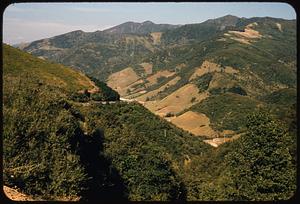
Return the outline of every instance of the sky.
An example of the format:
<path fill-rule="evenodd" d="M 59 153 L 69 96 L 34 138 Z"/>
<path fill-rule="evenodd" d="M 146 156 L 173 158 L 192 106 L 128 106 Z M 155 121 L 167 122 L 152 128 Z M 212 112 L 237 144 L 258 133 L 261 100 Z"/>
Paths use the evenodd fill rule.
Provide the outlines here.
<path fill-rule="evenodd" d="M 11 45 L 23 42 L 31 42 L 35 40 L 51 37 L 76 30 L 82 30 L 86 32 L 91 32 L 99 30 L 103 30 L 128 21 L 141 22 L 149 20 L 155 23 L 182 24 L 200 23 L 206 20 L 221 17 L 229 14 L 241 17 L 263 17 L 267 16 L 272 17 L 288 19 L 296 19 L 296 13 L 291 5 L 284 3 L 224 3 L 204 3 L 200 2 L 188 3 L 172 3 L 167 3 L 20 3 L 10 4 L 5 10 L 3 16 L 3 42 Z"/>

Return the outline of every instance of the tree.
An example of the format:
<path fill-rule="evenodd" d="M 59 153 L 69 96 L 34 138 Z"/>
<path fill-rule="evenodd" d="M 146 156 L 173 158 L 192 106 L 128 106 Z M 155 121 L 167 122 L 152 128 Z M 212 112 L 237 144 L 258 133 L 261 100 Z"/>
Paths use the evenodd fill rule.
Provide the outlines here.
<path fill-rule="evenodd" d="M 264 113 L 259 112 L 249 116 L 247 125 L 248 131 L 246 135 L 242 136 L 237 145 L 236 151 L 229 153 L 226 157 L 226 161 L 229 165 L 226 175 L 230 178 L 226 180 L 226 192 L 229 199 L 238 200 L 277 200 L 288 199 L 292 196 L 296 189 L 296 168 L 292 163 L 292 159 L 287 145 L 290 136 L 284 128 Z"/>

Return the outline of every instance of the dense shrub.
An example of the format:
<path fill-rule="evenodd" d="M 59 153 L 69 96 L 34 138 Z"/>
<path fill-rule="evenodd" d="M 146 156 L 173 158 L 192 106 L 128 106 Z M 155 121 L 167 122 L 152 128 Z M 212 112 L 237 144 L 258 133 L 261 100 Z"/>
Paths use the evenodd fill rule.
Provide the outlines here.
<path fill-rule="evenodd" d="M 248 118 L 247 126 L 248 130 L 247 134 L 242 137 L 238 142 L 238 148 L 233 152 L 229 154 L 226 158 L 229 170 L 228 175 L 230 175 L 230 182 L 226 183 L 226 192 L 228 199 L 239 200 L 285 200 L 294 195 L 296 188 L 296 169 L 292 162 L 292 157 L 289 151 L 291 137 L 282 125 L 273 120 L 266 114 L 260 112 L 252 115 Z"/>
<path fill-rule="evenodd" d="M 95 93 L 91 95 L 91 96 L 93 100 L 104 101 L 118 101 L 120 99 L 120 95 L 118 93 L 108 86 L 107 85 L 107 84 L 93 77 L 89 76 L 89 77 L 95 84 L 97 86 L 100 88 L 100 92 L 99 93 Z"/>
<path fill-rule="evenodd" d="M 39 87 L 33 86 L 29 87 L 29 83 L 21 85 L 21 89 L 17 90 L 5 83 L 5 97 L 3 113 L 4 113 L 3 128 L 3 164 L 4 182 L 8 185 L 13 186 L 15 185 L 22 189 L 29 194 L 43 195 L 45 197 L 51 199 L 58 197 L 62 197 L 75 196 L 83 190 L 83 186 L 87 179 L 86 173 L 78 155 L 77 150 L 72 147 L 72 141 L 82 133 L 77 118 L 73 116 L 66 101 L 59 96 L 55 91 L 50 91 L 45 87 Z M 8 101 L 14 101 L 11 103 L 5 103 Z"/>

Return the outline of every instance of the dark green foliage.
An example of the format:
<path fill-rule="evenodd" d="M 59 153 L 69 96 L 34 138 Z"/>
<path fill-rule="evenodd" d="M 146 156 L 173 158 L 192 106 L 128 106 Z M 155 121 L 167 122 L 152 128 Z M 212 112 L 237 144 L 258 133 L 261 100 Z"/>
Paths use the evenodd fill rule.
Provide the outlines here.
<path fill-rule="evenodd" d="M 162 76 L 157 78 L 157 83 L 161 83 L 166 80 L 167 77 Z"/>
<path fill-rule="evenodd" d="M 173 117 L 174 115 L 175 114 L 168 112 L 170 113 L 167 113 L 165 117 Z"/>
<path fill-rule="evenodd" d="M 289 88 L 291 89 L 281 89 L 277 91 L 275 91 L 270 94 L 266 95 L 262 97 L 261 96 L 261 101 L 262 100 L 268 103 L 273 104 L 284 105 L 293 104 L 296 100 L 296 91 L 297 90 Z"/>
<path fill-rule="evenodd" d="M 196 24 L 188 24 L 172 30 L 165 32 L 162 37 L 162 41 L 165 43 L 171 43 L 186 42 L 194 40 L 198 40 L 201 41 L 209 39 L 213 37 L 214 37 L 221 32 L 222 32 L 222 27 L 231 26 L 235 25 L 238 20 L 238 18 L 237 17 L 228 15 L 217 19 L 212 20 L 208 20 L 202 23 Z"/>
<path fill-rule="evenodd" d="M 90 79 L 94 82 L 96 86 L 100 88 L 100 93 L 95 93 L 91 94 L 92 99 L 98 101 L 118 101 L 120 99 L 120 95 L 106 84 L 106 83 L 100 81 L 93 77 L 89 76 Z"/>
<path fill-rule="evenodd" d="M 72 89 L 69 87 L 61 88 L 40 78 L 35 73 L 31 75 L 23 74 L 23 70 L 30 72 L 34 68 L 28 63 L 21 62 L 31 60 L 38 63 L 32 65 L 38 67 L 41 62 L 28 54 L 23 54 L 15 49 L 5 46 L 3 90 L 3 172 L 4 184 L 10 186 L 16 186 L 26 193 L 44 199 L 52 200 L 67 199 L 76 199 L 81 198 L 88 201 L 97 195 L 97 199 L 119 199 L 123 198 L 122 182 L 119 177 L 117 172 L 106 158 L 101 155 L 102 147 L 101 149 L 102 141 L 96 129 L 89 135 L 85 134 L 83 129 L 81 123 L 85 122 L 85 116 L 77 109 L 73 106 L 71 101 L 66 98 Z M 60 65 L 55 68 L 62 67 L 63 72 L 74 74 L 74 71 L 68 69 Z M 82 94 L 84 98 L 89 100 L 89 93 L 86 89 Z M 49 64 L 51 73 L 53 71 L 51 65 L 46 60 L 43 64 Z M 45 75 L 49 74 L 47 69 L 42 69 Z M 74 80 L 71 84 L 77 87 L 82 87 L 76 84 Z M 62 79 L 66 79 L 70 76 L 63 76 Z M 89 155 L 87 158 L 83 155 Z"/>
<path fill-rule="evenodd" d="M 90 99 L 90 95 L 87 91 L 86 89 L 83 93 L 81 92 L 77 92 L 73 93 L 70 95 L 70 99 L 78 102 L 88 102 Z"/>
<path fill-rule="evenodd" d="M 50 91 L 45 87 L 38 86 L 30 83 L 30 79 L 19 80 L 19 86 L 22 89 L 16 89 L 13 83 L 5 82 L 4 102 L 3 152 L 4 182 L 8 185 L 12 186 L 16 185 L 27 193 L 33 195 L 38 195 L 50 199 L 61 197 L 73 197 L 83 190 L 83 186 L 87 179 L 84 168 L 77 153 L 77 150 L 72 147 L 71 142 L 76 137 L 82 133 L 77 119 L 70 111 L 68 103 L 63 99 L 59 95 L 55 90 Z"/>
<path fill-rule="evenodd" d="M 209 90 L 210 93 L 214 95 L 216 95 L 224 93 L 229 92 L 237 94 L 244 96 L 248 95 L 247 94 L 245 90 L 239 86 L 232 86 L 234 87 L 227 88 L 223 87 L 213 88 Z"/>
<path fill-rule="evenodd" d="M 256 109 L 259 102 L 254 99 L 249 97 L 236 94 L 228 93 L 224 93 L 226 94 L 214 95 L 191 107 L 191 111 L 192 110 L 206 114 L 214 124 L 215 128 L 222 130 L 226 129 L 235 130 L 241 130 L 245 128 L 246 120 L 246 116 L 252 112 Z"/>
<path fill-rule="evenodd" d="M 225 183 L 228 199 L 239 200 L 285 200 L 290 198 L 295 193 L 296 187 L 296 176 L 295 167 L 292 163 L 292 158 L 289 152 L 289 140 L 291 139 L 286 130 L 278 123 L 269 118 L 268 116 L 262 113 L 257 113 L 250 116 L 247 123 L 248 132 L 238 142 L 238 146 L 235 152 L 230 153 L 226 158 L 228 164 L 230 169 L 228 173 L 231 178 L 230 183 Z"/>
<path fill-rule="evenodd" d="M 209 86 L 209 84 L 212 79 L 213 75 L 211 73 L 207 73 L 203 75 L 202 76 L 195 79 L 195 83 L 197 86 L 199 90 L 199 92 L 203 92 L 203 91 L 207 90 L 207 89 Z"/>
<path fill-rule="evenodd" d="M 185 195 L 184 185 L 181 180 L 182 174 L 172 166 L 178 166 L 182 169 L 184 154 L 192 155 L 207 151 L 209 147 L 201 142 L 199 139 L 182 132 L 173 126 L 171 126 L 165 121 L 152 114 L 139 104 L 133 104 L 117 103 L 103 106 L 93 106 L 92 108 L 83 110 L 88 117 L 89 124 L 89 128 L 102 127 L 104 131 L 104 149 L 105 155 L 111 159 L 113 164 L 120 173 L 121 178 L 123 179 L 128 193 L 128 198 L 132 200 L 173 200 L 184 199 Z"/>
<path fill-rule="evenodd" d="M 244 96 L 248 95 L 247 94 L 245 90 L 239 86 L 236 86 L 232 87 L 226 90 L 229 92 L 238 94 Z"/>

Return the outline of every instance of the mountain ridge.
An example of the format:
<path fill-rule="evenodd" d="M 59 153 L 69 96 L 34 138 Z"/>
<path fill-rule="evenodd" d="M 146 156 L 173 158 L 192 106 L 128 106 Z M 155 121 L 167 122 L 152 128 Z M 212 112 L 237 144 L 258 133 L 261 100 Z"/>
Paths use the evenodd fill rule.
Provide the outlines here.
<path fill-rule="evenodd" d="M 44 57 L 54 61 L 74 67 L 107 83 L 114 89 L 120 92 L 122 98 L 141 100 L 148 109 L 164 118 L 171 120 L 168 116 L 179 116 L 189 111 L 194 111 L 204 115 L 204 107 L 223 98 L 244 103 L 248 98 L 249 103 L 240 109 L 250 107 L 252 111 L 260 106 L 269 107 L 260 99 L 274 92 L 287 89 L 292 96 L 295 90 L 296 78 L 295 56 L 296 52 L 295 42 L 296 38 L 295 29 L 296 25 L 294 20 L 285 20 L 267 17 L 241 18 L 231 15 L 227 15 L 222 17 L 205 21 L 201 23 L 184 25 L 164 32 L 156 32 L 144 34 L 136 34 L 123 32 L 110 34 L 100 31 L 88 34 L 80 33 L 72 37 L 74 33 L 64 36 L 54 37 L 50 40 L 44 40 L 39 47 L 34 43 L 23 49 L 35 55 Z M 207 111 L 204 117 L 209 117 L 208 124 L 213 127 L 215 132 L 221 135 L 223 131 L 239 131 L 244 128 L 241 122 L 235 123 L 234 118 L 225 116 L 233 111 L 230 106 L 216 118 Z M 192 94 L 183 100 L 185 90 L 189 90 Z M 220 125 L 220 119 L 226 117 L 231 119 Z M 137 26 L 136 30 L 142 23 L 128 22 Z"/>

